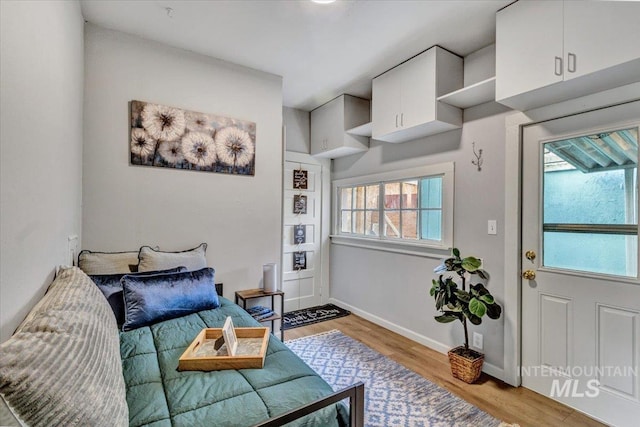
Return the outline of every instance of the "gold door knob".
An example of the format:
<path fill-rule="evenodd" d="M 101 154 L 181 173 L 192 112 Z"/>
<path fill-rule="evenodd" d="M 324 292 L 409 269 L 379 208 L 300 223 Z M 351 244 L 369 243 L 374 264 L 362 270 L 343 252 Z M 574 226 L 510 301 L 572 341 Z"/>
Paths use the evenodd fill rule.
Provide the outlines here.
<path fill-rule="evenodd" d="M 536 277 L 536 273 L 532 270 L 526 270 L 522 273 L 522 277 L 527 280 L 534 280 Z"/>
<path fill-rule="evenodd" d="M 530 250 L 525 253 L 525 256 L 529 261 L 533 262 L 535 260 L 536 256 L 536 255 L 535 251 Z"/>

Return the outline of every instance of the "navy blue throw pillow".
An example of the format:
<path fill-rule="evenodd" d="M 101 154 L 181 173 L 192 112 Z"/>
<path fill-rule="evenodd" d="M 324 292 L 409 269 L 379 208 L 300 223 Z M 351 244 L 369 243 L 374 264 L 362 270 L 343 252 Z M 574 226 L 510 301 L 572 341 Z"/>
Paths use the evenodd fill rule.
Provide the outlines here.
<path fill-rule="evenodd" d="M 109 274 L 105 275 L 91 275 L 89 276 L 92 280 L 99 288 L 105 296 L 109 303 L 114 313 L 119 329 L 124 323 L 124 309 L 123 290 L 121 280 L 125 274 Z M 159 271 L 132 273 L 128 273 L 129 275 L 140 276 L 146 276 L 164 273 L 174 273 L 186 271 L 186 267 L 180 266 L 180 267 Z"/>
<path fill-rule="evenodd" d="M 217 308 L 220 304 L 215 288 L 214 268 L 205 268 L 200 270 L 176 273 L 145 276 L 125 275 L 122 279 L 125 309 L 125 321 L 122 329 L 126 331 L 149 325 L 166 320 L 183 316 L 200 311 Z"/>

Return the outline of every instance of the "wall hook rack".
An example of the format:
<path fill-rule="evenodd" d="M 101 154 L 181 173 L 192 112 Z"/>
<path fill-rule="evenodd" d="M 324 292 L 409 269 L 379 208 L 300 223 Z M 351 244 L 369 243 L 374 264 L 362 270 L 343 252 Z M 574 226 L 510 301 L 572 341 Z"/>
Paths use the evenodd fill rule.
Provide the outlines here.
<path fill-rule="evenodd" d="M 471 161 L 472 164 L 476 166 L 478 171 L 481 171 L 481 167 L 483 162 L 482 155 L 484 150 L 480 149 L 476 152 L 475 146 L 475 142 L 472 143 L 473 148 L 473 152 L 476 159 Z"/>

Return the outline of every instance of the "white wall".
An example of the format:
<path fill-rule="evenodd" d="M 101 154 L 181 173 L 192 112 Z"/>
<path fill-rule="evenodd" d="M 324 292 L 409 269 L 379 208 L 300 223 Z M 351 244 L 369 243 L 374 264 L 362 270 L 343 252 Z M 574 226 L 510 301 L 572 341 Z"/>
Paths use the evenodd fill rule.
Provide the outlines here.
<path fill-rule="evenodd" d="M 287 107 L 283 107 L 283 120 L 285 125 L 286 139 L 285 137 L 286 151 L 310 154 L 310 113 L 306 111 Z"/>
<path fill-rule="evenodd" d="M 52 279 L 57 265 L 69 263 L 67 236 L 81 234 L 81 207 L 83 72 L 83 20 L 78 2 L 33 2 L 1 1 L 0 6 L 1 25 L 0 98 L 0 197 L 0 341 L 6 340 L 45 291 Z"/>
<path fill-rule="evenodd" d="M 85 114 L 83 233 L 82 247 L 86 249 L 111 251 L 135 250 L 142 244 L 159 245 L 162 250 L 183 250 L 205 241 L 209 244 L 207 262 L 216 269 L 216 280 L 225 283 L 225 296 L 232 298 L 235 290 L 258 287 L 264 262 L 280 262 L 282 175 L 282 78 L 92 25 L 87 25 L 85 33 L 86 60 Z M 132 99 L 145 101 L 252 121 L 256 123 L 256 175 L 252 177 L 129 165 L 129 103 Z"/>
<path fill-rule="evenodd" d="M 465 255 L 474 255 L 484 259 L 484 268 L 492 275 L 487 287 L 501 304 L 503 300 L 505 286 L 503 270 L 504 252 L 504 154 L 506 109 L 493 102 L 466 110 L 463 129 L 400 144 L 389 144 L 373 140 L 368 152 L 334 160 L 332 179 L 338 179 L 450 161 L 455 161 L 454 245 Z M 463 329 L 459 322 L 443 325 L 432 319 L 436 315 L 433 299 L 429 295 L 434 268 L 446 253 L 435 254 L 433 258 L 429 258 L 350 247 L 333 244 L 331 248 L 331 297 L 339 303 L 345 303 L 359 313 L 441 351 L 463 343 Z M 471 326 L 470 331 L 478 331 L 484 335 L 484 352 L 492 374 L 500 376 L 503 367 L 504 331 L 503 319 L 496 320 L 486 319 L 480 327 Z M 483 161 L 481 173 L 471 162 L 474 157 L 471 145 L 475 140 L 477 149 L 483 149 Z M 498 221 L 498 235 L 487 235 L 487 222 L 490 218 Z"/>

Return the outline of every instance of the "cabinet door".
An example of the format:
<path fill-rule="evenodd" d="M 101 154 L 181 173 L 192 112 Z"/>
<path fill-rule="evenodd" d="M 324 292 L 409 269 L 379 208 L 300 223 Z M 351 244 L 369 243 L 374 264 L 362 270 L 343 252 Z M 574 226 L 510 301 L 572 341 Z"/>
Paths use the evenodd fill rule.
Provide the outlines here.
<path fill-rule="evenodd" d="M 327 123 L 326 135 L 327 139 L 327 149 L 330 150 L 344 146 L 345 142 L 345 123 L 344 119 L 345 109 L 345 101 L 344 99 L 345 95 L 341 95 L 341 96 L 326 104 L 326 114 L 325 119 Z"/>
<path fill-rule="evenodd" d="M 395 131 L 399 128 L 400 112 L 400 93 L 401 87 L 396 73 L 397 68 L 385 73 L 373 79 L 372 84 L 372 137 L 382 136 Z"/>
<path fill-rule="evenodd" d="M 435 48 L 432 48 L 398 67 L 400 72 L 401 84 L 401 115 L 399 123 L 401 128 L 408 128 L 436 120 L 436 105 Z"/>
<path fill-rule="evenodd" d="M 584 75 L 640 58 L 640 2 L 582 2 L 564 1 L 564 16 L 565 26 L 564 47 L 565 59 L 567 63 L 565 67 L 565 80 Z"/>
<path fill-rule="evenodd" d="M 310 118 L 310 128 L 311 150 L 312 155 L 320 153 L 328 149 L 328 137 L 330 126 L 330 109 L 327 108 L 327 104 L 326 104 L 316 109 L 311 111 Z"/>
<path fill-rule="evenodd" d="M 531 1 L 521 0 L 498 12 L 496 20 L 496 100 L 499 101 L 562 81 L 563 77 L 563 1 Z M 579 2 L 581 6 L 585 3 Z"/>

